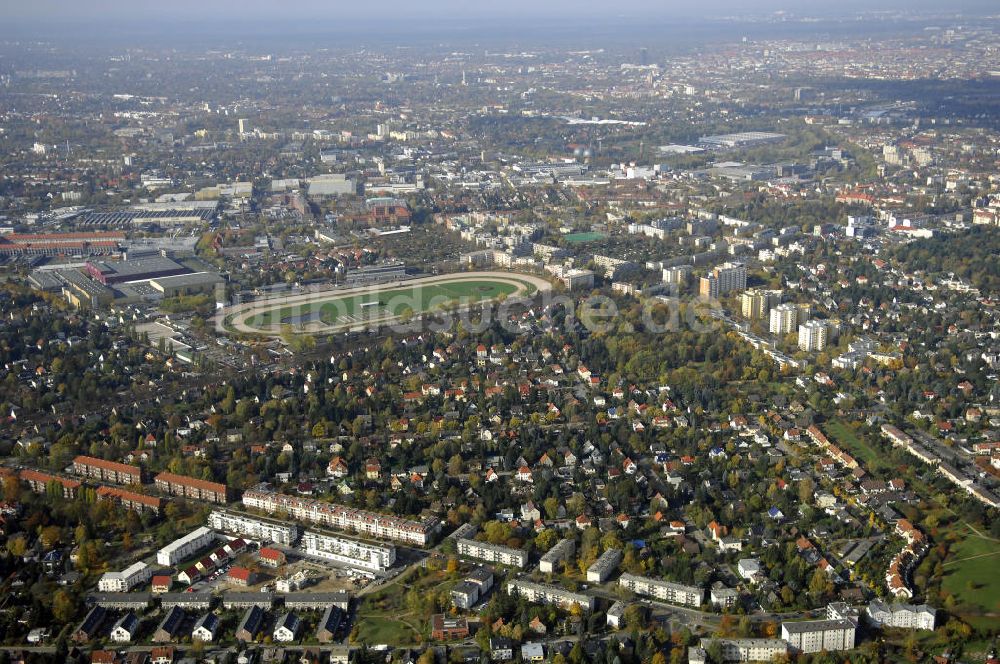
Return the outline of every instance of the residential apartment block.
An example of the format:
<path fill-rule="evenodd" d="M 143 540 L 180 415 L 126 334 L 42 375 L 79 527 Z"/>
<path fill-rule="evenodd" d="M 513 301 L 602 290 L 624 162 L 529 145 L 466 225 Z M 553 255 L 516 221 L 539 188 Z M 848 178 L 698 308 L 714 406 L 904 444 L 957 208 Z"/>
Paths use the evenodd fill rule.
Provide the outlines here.
<path fill-rule="evenodd" d="M 190 557 L 197 552 L 205 548 L 216 540 L 215 533 L 207 527 L 201 527 L 160 549 L 157 553 L 157 563 L 161 565 L 172 566 Z"/>
<path fill-rule="evenodd" d="M 469 539 L 458 539 L 457 544 L 457 550 L 460 555 L 476 558 L 490 562 L 515 567 L 522 569 L 528 565 L 528 555 L 526 551 Z"/>
<path fill-rule="evenodd" d="M 855 642 L 856 624 L 847 618 L 836 620 L 815 620 L 791 622 L 783 622 L 781 636 L 788 644 L 793 653 L 813 653 L 825 650 L 829 652 L 854 649 Z"/>
<path fill-rule="evenodd" d="M 556 565 L 561 561 L 567 561 L 575 554 L 575 540 L 569 538 L 561 540 L 548 551 L 540 557 L 539 570 L 544 573 L 552 573 L 556 572 Z"/>
<path fill-rule="evenodd" d="M 158 489 L 171 495 L 181 496 L 223 504 L 227 502 L 227 489 L 226 485 L 195 478 L 164 472 L 155 477 L 155 484 Z"/>
<path fill-rule="evenodd" d="M 138 467 L 82 455 L 76 457 L 73 462 L 73 471 L 79 475 L 120 484 L 142 484 L 142 470 Z"/>
<path fill-rule="evenodd" d="M 300 534 L 300 529 L 297 525 L 265 519 L 223 510 L 215 510 L 208 516 L 208 526 L 214 529 L 236 534 L 256 540 L 271 542 L 287 546 L 293 545 L 298 541 Z"/>
<path fill-rule="evenodd" d="M 574 603 L 589 611 L 593 610 L 595 601 L 593 597 L 570 591 L 554 586 L 518 579 L 509 582 L 507 587 L 510 594 L 517 594 L 532 602 L 557 605 L 563 607 L 571 607 Z"/>
<path fill-rule="evenodd" d="M 866 614 L 871 622 L 879 627 L 891 627 L 895 628 L 933 630 L 935 626 L 936 610 L 928 605 L 914 605 L 902 603 L 889 604 L 877 599 L 870 602 L 866 610 Z"/>
<path fill-rule="evenodd" d="M 319 557 L 342 563 L 348 566 L 378 572 L 386 570 L 395 562 L 396 552 L 394 545 L 372 544 L 337 536 L 319 533 L 315 531 L 306 531 L 302 538 L 302 546 L 307 555 Z"/>
<path fill-rule="evenodd" d="M 249 490 L 244 492 L 242 501 L 245 506 L 261 510 L 272 514 L 280 510 L 287 512 L 290 518 L 354 532 L 377 538 L 391 539 L 423 546 L 432 542 L 441 525 L 439 519 L 428 517 L 420 521 L 410 520 L 340 505 L 261 490 Z"/>
<path fill-rule="evenodd" d="M 667 581 L 625 573 L 619 579 L 619 585 L 637 594 L 648 596 L 670 603 L 695 607 L 699 607 L 704 602 L 705 590 L 699 587 L 684 585 Z"/>
<path fill-rule="evenodd" d="M 587 569 L 586 576 L 588 582 L 597 583 L 602 583 L 607 580 L 610 576 L 618 567 L 623 557 L 622 549 L 608 549 Z"/>
<path fill-rule="evenodd" d="M 127 592 L 151 579 L 153 570 L 150 566 L 142 562 L 137 562 L 119 572 L 105 572 L 98 581 L 98 590 L 102 592 Z"/>

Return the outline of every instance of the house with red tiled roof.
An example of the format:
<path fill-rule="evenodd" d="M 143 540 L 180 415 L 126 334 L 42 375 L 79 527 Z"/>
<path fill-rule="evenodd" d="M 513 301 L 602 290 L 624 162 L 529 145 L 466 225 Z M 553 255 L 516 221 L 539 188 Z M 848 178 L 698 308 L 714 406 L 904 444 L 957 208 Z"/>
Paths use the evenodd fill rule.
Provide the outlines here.
<path fill-rule="evenodd" d="M 229 571 L 227 575 L 227 579 L 236 585 L 247 586 L 251 584 L 253 575 L 252 571 L 247 568 L 239 566 L 233 566 Z"/>
<path fill-rule="evenodd" d="M 261 564 L 270 567 L 279 567 L 285 564 L 286 560 L 285 554 L 280 550 L 270 547 L 262 547 L 259 552 L 258 555 Z"/>

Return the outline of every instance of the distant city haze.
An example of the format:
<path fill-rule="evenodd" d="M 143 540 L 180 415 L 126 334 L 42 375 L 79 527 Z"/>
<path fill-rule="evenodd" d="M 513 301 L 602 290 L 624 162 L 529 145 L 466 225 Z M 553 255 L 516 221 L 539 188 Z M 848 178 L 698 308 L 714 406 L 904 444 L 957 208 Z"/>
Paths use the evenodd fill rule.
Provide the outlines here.
<path fill-rule="evenodd" d="M 311 0 L 283 3 L 266 0 L 175 0 L 171 2 L 104 0 L 81 2 L 74 0 L 39 0 L 32 2 L 5 0 L 2 4 L 5 19 L 24 23 L 46 21 L 82 21 L 100 23 L 149 19 L 172 19 L 182 21 L 226 20 L 240 22 L 264 20 L 299 21 L 349 21 L 375 24 L 417 19 L 432 21 L 535 18 L 573 21 L 587 18 L 604 17 L 691 18 L 782 11 L 792 14 L 841 15 L 847 12 L 891 10 L 968 12 L 972 13 L 997 12 L 997 2 L 989 0 L 966 0 L 943 4 L 930 0 L 844 0 L 836 2 L 810 0 L 786 1 L 768 0 L 707 0 L 700 2 L 669 0 L 633 0 L 624 4 L 594 0 L 568 0 L 485 2 L 462 0 L 428 0 L 421 2 L 390 0 L 371 5 L 365 3 Z"/>

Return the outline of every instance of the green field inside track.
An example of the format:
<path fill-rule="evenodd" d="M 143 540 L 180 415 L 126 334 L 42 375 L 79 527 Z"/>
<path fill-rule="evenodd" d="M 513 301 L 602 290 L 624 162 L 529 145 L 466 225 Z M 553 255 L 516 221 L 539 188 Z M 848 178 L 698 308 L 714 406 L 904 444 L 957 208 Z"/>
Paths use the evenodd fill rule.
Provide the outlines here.
<path fill-rule="evenodd" d="M 490 280 L 469 280 L 380 290 L 339 297 L 332 292 L 327 300 L 284 307 L 279 306 L 250 317 L 245 321 L 250 327 L 261 328 L 284 323 L 299 325 L 315 322 L 317 315 L 320 322 L 328 325 L 362 325 L 366 322 L 399 316 L 408 311 L 417 314 L 456 304 L 471 304 L 510 295 L 519 289 L 516 284 Z M 525 283 L 526 290 L 531 293 L 534 289 Z"/>
<path fill-rule="evenodd" d="M 607 237 L 605 234 L 597 232 L 582 232 L 578 233 L 574 233 L 565 235 L 564 238 L 567 242 L 574 243 L 580 243 L 591 242 L 601 240 Z"/>

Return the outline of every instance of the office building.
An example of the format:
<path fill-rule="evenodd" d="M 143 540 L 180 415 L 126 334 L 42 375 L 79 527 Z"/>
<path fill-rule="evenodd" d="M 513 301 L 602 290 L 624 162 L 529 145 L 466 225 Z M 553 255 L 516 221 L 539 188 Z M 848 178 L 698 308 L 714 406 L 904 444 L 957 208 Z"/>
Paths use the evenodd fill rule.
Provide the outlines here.
<path fill-rule="evenodd" d="M 854 649 L 856 627 L 855 623 L 846 619 L 837 620 L 817 620 L 790 622 L 782 622 L 781 637 L 788 643 L 790 650 L 794 653 L 813 653 L 825 650 L 830 652 Z"/>
<path fill-rule="evenodd" d="M 663 580 L 646 577 L 625 573 L 619 579 L 620 586 L 637 594 L 652 597 L 670 603 L 687 606 L 700 607 L 704 600 L 705 593 L 702 588 L 694 586 L 688 586 Z"/>

